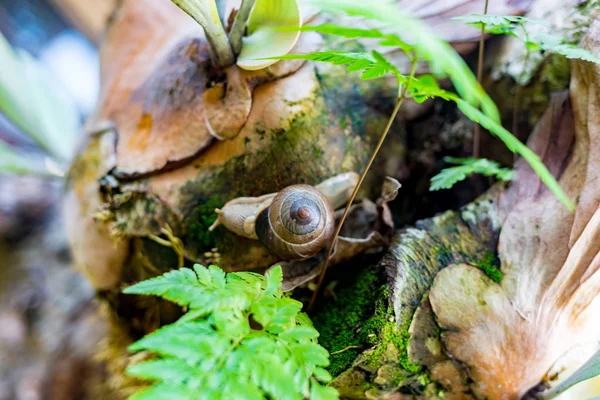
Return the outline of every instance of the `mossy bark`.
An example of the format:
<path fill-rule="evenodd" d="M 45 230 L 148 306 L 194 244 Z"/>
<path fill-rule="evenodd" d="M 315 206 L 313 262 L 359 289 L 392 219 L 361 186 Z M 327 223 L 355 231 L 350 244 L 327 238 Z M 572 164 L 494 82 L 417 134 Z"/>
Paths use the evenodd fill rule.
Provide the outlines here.
<path fill-rule="evenodd" d="M 380 399 L 395 393 L 416 399 L 439 399 L 447 388 L 445 379 L 452 374 L 466 380 L 440 350 L 439 331 L 426 296 L 437 273 L 451 264 L 464 262 L 473 264 L 495 279 L 501 277 L 496 258 L 496 251 L 501 223 L 497 208 L 498 194 L 502 187 L 496 186 L 475 201 L 456 211 L 449 211 L 429 219 L 418 221 L 415 226 L 403 229 L 395 235 L 389 249 L 377 267 L 371 268 L 360 274 L 355 284 L 338 292 L 335 305 L 316 315 L 315 323 L 321 333 L 320 342 L 331 352 L 345 351 L 333 355 L 330 371 L 337 376 L 333 383 L 343 398 L 360 399 Z M 471 398 L 466 388 L 464 393 L 447 393 L 445 398 Z M 431 349 L 434 355 L 424 355 L 420 348 Z"/>

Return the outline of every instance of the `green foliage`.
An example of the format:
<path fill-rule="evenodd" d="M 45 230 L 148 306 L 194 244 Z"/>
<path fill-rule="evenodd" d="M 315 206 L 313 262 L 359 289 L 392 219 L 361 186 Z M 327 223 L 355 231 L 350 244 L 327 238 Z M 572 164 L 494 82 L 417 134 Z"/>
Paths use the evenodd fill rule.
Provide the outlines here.
<path fill-rule="evenodd" d="M 484 158 L 477 159 L 473 158 L 463 158 L 445 157 L 444 160 L 448 163 L 458 165 L 444 169 L 438 174 L 432 178 L 431 183 L 430 190 L 434 191 L 451 188 L 456 183 L 465 179 L 469 176 L 475 173 L 494 177 L 499 180 L 504 181 L 510 181 L 514 175 L 511 169 L 500 167 L 498 163 Z"/>
<path fill-rule="evenodd" d="M 301 303 L 282 294 L 282 271 L 280 267 L 273 268 L 266 276 L 248 272 L 225 273 L 216 266 L 204 267 L 196 264 L 193 269 L 180 269 L 126 288 L 123 293 L 159 296 L 187 308 L 187 312 L 175 323 L 162 328 L 131 345 L 129 351 L 148 351 L 156 355 L 155 359 L 131 366 L 127 371 L 129 375 L 154 382 L 150 387 L 130 397 L 135 400 L 174 399 L 302 399 L 338 399 L 337 391 L 324 385 L 332 379 L 325 369 L 329 364 L 328 352 L 317 343 L 318 334 L 305 314 L 301 313 Z"/>
<path fill-rule="evenodd" d="M 275 59 L 284 60 L 300 59 L 325 62 L 337 65 L 348 65 L 347 71 L 351 72 L 358 71 L 362 71 L 361 78 L 365 80 L 378 78 L 391 73 L 395 75 L 400 79 L 406 79 L 395 66 L 388 61 L 383 55 L 375 51 L 371 54 L 360 52 L 352 52 L 333 50 L 330 51 L 316 52 L 305 54 L 290 54 L 274 57 Z"/>
<path fill-rule="evenodd" d="M 564 392 L 568 389 L 579 383 L 600 375 L 600 351 L 598 351 L 581 367 L 565 380 L 558 385 L 547 392 L 540 395 L 540 399 L 548 400 L 552 399 Z"/>
<path fill-rule="evenodd" d="M 555 195 L 564 204 L 571 210 L 575 209 L 574 205 L 564 192 L 552 174 L 547 169 L 538 156 L 498 123 L 485 115 L 479 110 L 461 99 L 453 98 L 460 110 L 468 117 L 501 139 L 510 150 L 519 154 L 526 160 L 542 181 Z"/>
<path fill-rule="evenodd" d="M 505 34 L 510 35 L 519 39 L 524 43 L 528 51 L 540 51 L 551 52 L 565 56 L 566 58 L 583 60 L 600 64 L 600 59 L 588 50 L 566 42 L 564 38 L 545 32 L 537 33 L 534 37 L 527 27 L 527 25 L 533 24 L 549 26 L 545 21 L 536 20 L 519 16 L 500 16 L 490 15 L 473 14 L 454 18 L 454 19 L 479 28 L 483 25 L 485 32 L 492 34 Z"/>
<path fill-rule="evenodd" d="M 373 52 L 372 54 L 331 51 L 303 54 L 288 54 L 276 58 L 281 59 L 301 59 L 349 65 L 348 71 L 363 71 L 361 78 L 370 79 L 392 73 L 398 79 L 399 87 L 409 85 L 409 96 L 417 102 L 422 102 L 429 98 L 438 97 L 456 102 L 460 110 L 470 119 L 480 124 L 502 140 L 510 150 L 519 154 L 526 160 L 555 195 L 570 209 L 575 208 L 555 179 L 536 155 L 501 125 L 497 108 L 478 82 L 472 72 L 461 58 L 448 43 L 440 39 L 423 23 L 400 10 L 395 4 L 382 0 L 367 2 L 359 0 L 307 0 L 324 11 L 340 12 L 373 20 L 384 26 L 380 29 L 363 29 L 330 25 L 322 25 L 306 29 L 345 37 L 383 40 L 387 43 L 395 43 L 414 62 L 423 60 L 429 63 L 436 76 L 426 75 L 419 78 L 407 77 L 401 74 L 399 70 L 380 53 Z M 448 172 L 433 183 L 433 190 L 450 187 L 450 183 L 454 183 L 465 178 L 469 168 L 465 166 Z M 496 26 L 521 25 L 525 19 L 521 17 L 499 17 L 477 16 L 467 20 L 471 23 L 488 21 Z M 436 78 L 445 76 L 451 79 L 458 94 L 442 90 L 438 84 Z M 485 161 L 473 164 L 485 173 L 491 170 L 482 167 Z"/>
<path fill-rule="evenodd" d="M 42 148 L 58 161 L 65 161 L 69 159 L 72 153 L 79 129 L 79 114 L 74 105 L 56 86 L 45 70 L 27 53 L 21 50 L 14 51 L 4 37 L 0 33 L 0 64 L 2 68 L 0 75 L 0 111 L 19 128 Z M 2 159 L 0 163 L 0 172 L 34 173 L 51 174 L 41 164 L 7 146 L 1 146 L 0 151 Z"/>
<path fill-rule="evenodd" d="M 394 3 L 384 0 L 373 0 L 368 2 L 361 0 L 308 0 L 307 2 L 324 11 L 335 12 L 343 12 L 351 16 L 356 16 L 376 21 L 381 25 L 383 30 L 391 35 L 395 35 L 400 42 L 410 44 L 410 50 L 415 53 L 418 59 L 429 62 L 432 69 L 440 76 L 445 76 L 449 77 L 460 96 L 466 101 L 475 106 L 480 106 L 486 115 L 499 122 L 500 118 L 496 105 L 485 92 L 465 62 L 447 42 L 441 39 L 424 23 L 408 14 Z M 409 49 L 403 47 L 404 52 Z"/>

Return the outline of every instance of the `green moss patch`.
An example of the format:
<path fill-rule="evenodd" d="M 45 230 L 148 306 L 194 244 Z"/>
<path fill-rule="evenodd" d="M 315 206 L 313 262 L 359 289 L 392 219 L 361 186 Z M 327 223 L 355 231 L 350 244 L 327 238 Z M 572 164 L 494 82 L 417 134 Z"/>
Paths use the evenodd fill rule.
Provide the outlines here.
<path fill-rule="evenodd" d="M 342 289 L 336 294 L 337 300 L 333 303 L 327 305 L 325 309 L 313 317 L 314 325 L 320 333 L 319 342 L 331 353 L 329 371 L 333 376 L 337 376 L 349 368 L 362 352 L 363 363 L 369 370 L 375 370 L 387 362 L 397 363 L 402 369 L 398 375 L 397 380 L 404 379 L 405 375 L 419 371 L 420 367 L 409 362 L 407 354 L 407 346 L 409 338 L 408 326 L 398 328 L 394 319 L 393 310 L 388 305 L 388 287 L 377 274 L 375 267 L 370 267 L 360 272 L 353 284 Z"/>
<path fill-rule="evenodd" d="M 500 283 L 503 277 L 503 273 L 500 268 L 500 262 L 498 258 L 494 252 L 487 252 L 483 257 L 480 262 L 474 264 L 480 269 L 492 280 L 497 283 Z"/>

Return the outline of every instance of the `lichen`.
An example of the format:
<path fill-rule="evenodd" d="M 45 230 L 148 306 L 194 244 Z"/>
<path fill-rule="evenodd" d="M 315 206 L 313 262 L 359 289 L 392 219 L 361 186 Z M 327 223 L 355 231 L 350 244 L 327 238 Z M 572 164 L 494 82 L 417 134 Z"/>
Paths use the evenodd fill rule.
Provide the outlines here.
<path fill-rule="evenodd" d="M 475 266 L 476 266 L 481 270 L 493 281 L 497 283 L 500 283 L 503 277 L 503 273 L 500 268 L 500 262 L 498 258 L 495 253 L 490 251 L 490 252 L 485 253 L 480 262 L 475 262 Z"/>

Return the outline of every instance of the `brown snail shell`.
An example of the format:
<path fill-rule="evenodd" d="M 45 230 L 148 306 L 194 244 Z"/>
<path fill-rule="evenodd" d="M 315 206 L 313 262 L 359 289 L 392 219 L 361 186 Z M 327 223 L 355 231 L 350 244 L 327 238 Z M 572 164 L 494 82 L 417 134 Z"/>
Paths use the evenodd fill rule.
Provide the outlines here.
<path fill-rule="evenodd" d="M 335 223 L 334 212 L 327 198 L 315 187 L 301 184 L 289 186 L 278 193 L 273 200 L 270 206 L 261 211 L 256 219 L 255 232 L 262 244 L 284 260 L 307 258 L 316 254 L 326 245 L 333 232 Z"/>

